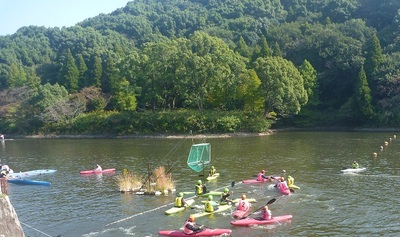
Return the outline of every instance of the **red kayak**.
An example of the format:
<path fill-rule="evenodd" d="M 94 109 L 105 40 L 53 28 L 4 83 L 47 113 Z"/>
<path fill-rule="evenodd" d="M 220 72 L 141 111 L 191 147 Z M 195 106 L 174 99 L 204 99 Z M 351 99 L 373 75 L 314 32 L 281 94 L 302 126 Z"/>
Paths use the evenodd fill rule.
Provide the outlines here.
<path fill-rule="evenodd" d="M 238 226 L 242 226 L 261 225 L 272 224 L 280 222 L 287 221 L 292 219 L 292 215 L 282 215 L 284 216 L 279 216 L 273 217 L 269 220 L 264 220 L 260 218 L 251 218 L 238 220 L 234 220 L 230 222 L 233 225 Z"/>
<path fill-rule="evenodd" d="M 203 230 L 203 231 L 192 234 L 185 234 L 183 231 L 179 230 L 161 230 L 157 233 L 160 235 L 176 237 L 193 236 L 218 236 L 223 234 L 227 234 L 230 235 L 232 231 L 233 230 L 227 229 L 209 229 L 207 228 Z"/>
<path fill-rule="evenodd" d="M 116 169 L 115 168 L 111 168 L 109 169 L 104 169 L 100 171 L 91 170 L 81 171 L 80 174 L 98 174 L 110 172 L 115 172 Z"/>
<path fill-rule="evenodd" d="M 256 183 L 260 183 L 273 182 L 280 178 L 279 176 L 276 176 L 272 178 L 276 178 L 271 180 L 269 179 L 264 179 L 260 181 L 256 179 L 244 180 L 243 179 L 242 183 L 248 183 L 252 184 Z"/>
<path fill-rule="evenodd" d="M 236 219 L 240 219 L 245 218 L 248 214 L 250 210 L 250 207 L 249 209 L 245 211 L 241 210 L 235 210 L 233 216 Z"/>

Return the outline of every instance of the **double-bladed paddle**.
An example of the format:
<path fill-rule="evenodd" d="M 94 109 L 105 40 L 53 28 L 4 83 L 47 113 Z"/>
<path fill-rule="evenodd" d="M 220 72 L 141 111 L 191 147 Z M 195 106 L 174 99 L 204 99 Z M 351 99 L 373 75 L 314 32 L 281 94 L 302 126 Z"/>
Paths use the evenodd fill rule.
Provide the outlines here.
<path fill-rule="evenodd" d="M 275 202 L 276 200 L 276 198 L 274 198 L 270 200 L 264 205 L 255 211 L 248 215 L 241 218 L 242 219 L 244 219 L 252 215 L 262 209 L 264 206 L 269 205 Z"/>

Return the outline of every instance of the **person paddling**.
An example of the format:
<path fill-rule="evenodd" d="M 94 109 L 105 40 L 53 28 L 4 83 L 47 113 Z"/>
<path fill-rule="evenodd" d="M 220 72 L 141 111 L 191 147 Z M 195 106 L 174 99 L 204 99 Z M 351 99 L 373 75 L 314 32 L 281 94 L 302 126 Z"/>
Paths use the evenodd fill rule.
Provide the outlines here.
<path fill-rule="evenodd" d="M 211 166 L 211 168 L 209 172 L 209 177 L 213 176 L 216 172 L 216 170 L 214 166 Z"/>
<path fill-rule="evenodd" d="M 357 161 L 353 161 L 352 168 L 354 169 L 358 169 L 359 167 L 359 163 L 358 165 Z"/>
<path fill-rule="evenodd" d="M 225 188 L 223 194 L 222 192 L 221 197 L 219 201 L 221 203 L 225 203 L 232 202 L 231 198 L 230 200 L 229 197 L 230 196 L 229 189 L 227 188 Z"/>
<path fill-rule="evenodd" d="M 256 219 L 261 220 L 268 220 L 272 219 L 272 212 L 269 210 L 268 205 L 265 205 L 262 209 L 261 213 L 261 217 L 256 218 Z"/>
<path fill-rule="evenodd" d="M 176 199 L 175 197 L 175 202 L 174 206 L 177 207 L 183 207 L 187 208 L 188 206 L 188 205 L 184 199 L 184 197 L 182 196 L 184 196 L 183 192 L 179 192 L 181 193 L 178 193 Z"/>
<path fill-rule="evenodd" d="M 213 197 L 214 196 L 210 195 L 208 196 L 208 200 L 205 204 L 205 211 L 208 212 L 213 212 L 217 210 L 218 210 L 217 203 L 213 201 Z"/>
<path fill-rule="evenodd" d="M 269 179 L 269 178 L 265 176 L 265 170 L 261 170 L 259 174 L 257 176 L 257 181 L 264 181 Z"/>
<path fill-rule="evenodd" d="M 251 204 L 245 199 L 247 198 L 245 194 L 243 194 L 240 201 L 239 202 L 237 208 L 237 210 L 246 211 L 247 211 L 251 208 Z"/>
<path fill-rule="evenodd" d="M 190 216 L 186 221 L 183 228 L 183 232 L 188 235 L 189 235 L 193 234 L 198 233 L 204 230 L 203 225 L 199 226 L 196 225 L 195 220 L 195 216 L 191 215 Z"/>
<path fill-rule="evenodd" d="M 198 179 L 197 184 L 195 188 L 195 194 L 198 196 L 206 193 L 206 189 L 205 185 L 203 185 L 201 180 L 199 180 Z"/>
<path fill-rule="evenodd" d="M 102 167 L 98 164 L 97 164 L 94 170 L 95 172 L 100 171 L 102 171 Z"/>

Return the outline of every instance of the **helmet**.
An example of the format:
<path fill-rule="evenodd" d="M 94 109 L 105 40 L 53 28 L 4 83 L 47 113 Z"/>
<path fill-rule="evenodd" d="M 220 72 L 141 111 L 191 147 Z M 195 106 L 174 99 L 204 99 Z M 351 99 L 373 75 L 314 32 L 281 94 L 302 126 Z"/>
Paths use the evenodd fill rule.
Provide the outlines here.
<path fill-rule="evenodd" d="M 208 200 L 213 200 L 213 196 L 211 195 L 209 195 L 208 198 Z"/>
<path fill-rule="evenodd" d="M 263 210 L 268 210 L 268 206 L 266 204 L 263 208 Z"/>
<path fill-rule="evenodd" d="M 202 184 L 202 181 L 200 180 L 199 179 L 197 183 L 199 184 Z"/>
<path fill-rule="evenodd" d="M 189 220 L 190 222 L 194 222 L 195 220 L 195 216 L 194 215 L 190 215 Z"/>
<path fill-rule="evenodd" d="M 265 170 L 262 170 L 261 173 L 265 173 Z"/>
<path fill-rule="evenodd" d="M 214 166 L 211 166 L 211 169 L 214 169 Z"/>
<path fill-rule="evenodd" d="M 282 170 L 283 173 L 286 173 L 286 170 Z"/>
<path fill-rule="evenodd" d="M 243 199 L 241 200 L 245 200 L 246 199 L 246 195 L 244 193 L 241 198 Z"/>
<path fill-rule="evenodd" d="M 285 179 L 286 178 L 282 177 L 279 179 L 283 182 Z"/>
<path fill-rule="evenodd" d="M 291 179 L 292 179 L 292 177 L 290 175 L 286 178 Z"/>
<path fill-rule="evenodd" d="M 181 192 L 176 195 L 179 197 L 183 197 L 183 192 Z"/>
<path fill-rule="evenodd" d="M 229 190 L 230 189 L 226 188 L 225 187 L 224 192 L 229 192 Z"/>

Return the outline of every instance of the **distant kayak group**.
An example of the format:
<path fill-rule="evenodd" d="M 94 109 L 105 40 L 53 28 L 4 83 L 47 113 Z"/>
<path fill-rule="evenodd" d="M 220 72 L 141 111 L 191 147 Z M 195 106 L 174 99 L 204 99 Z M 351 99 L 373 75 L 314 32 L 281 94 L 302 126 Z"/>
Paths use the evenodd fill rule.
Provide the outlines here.
<path fill-rule="evenodd" d="M 276 201 L 276 198 L 269 200 L 267 204 L 251 213 L 252 203 L 257 201 L 253 198 L 249 198 L 243 193 L 240 198 L 234 199 L 230 199 L 231 193 L 227 187 L 221 192 L 214 191 L 208 192 L 205 184 L 199 179 L 195 187 L 195 192 L 181 192 L 177 193 L 173 207 L 165 211 L 165 214 L 169 215 L 189 209 L 194 209 L 193 205 L 196 199 L 204 197 L 208 199 L 200 202 L 204 204 L 203 211 L 190 214 L 188 218 L 183 225 L 182 229 L 176 230 L 160 230 L 157 234 L 165 236 L 208 236 L 231 235 L 232 229 L 226 229 L 210 228 L 203 225 L 196 225 L 197 218 L 230 210 L 234 207 L 232 215 L 233 219 L 230 224 L 234 226 L 244 226 L 263 225 L 279 223 L 286 221 L 290 221 L 293 215 L 272 216 L 272 213 L 268 206 Z M 273 183 L 275 188 L 283 195 L 289 195 L 295 192 L 294 189 L 301 189 L 294 184 L 294 179 L 292 176 L 293 172 L 285 178 L 282 176 L 265 176 L 265 170 L 262 170 L 255 179 L 244 180 L 240 183 L 247 184 L 254 184 Z M 213 180 L 220 176 L 216 171 L 213 165 L 206 180 Z M 191 194 L 193 193 L 196 195 L 185 201 L 184 194 Z M 234 187 L 235 183 L 233 180 L 230 187 Z M 218 197 L 218 199 L 214 201 L 214 197 Z M 256 217 L 250 217 L 254 215 Z"/>

